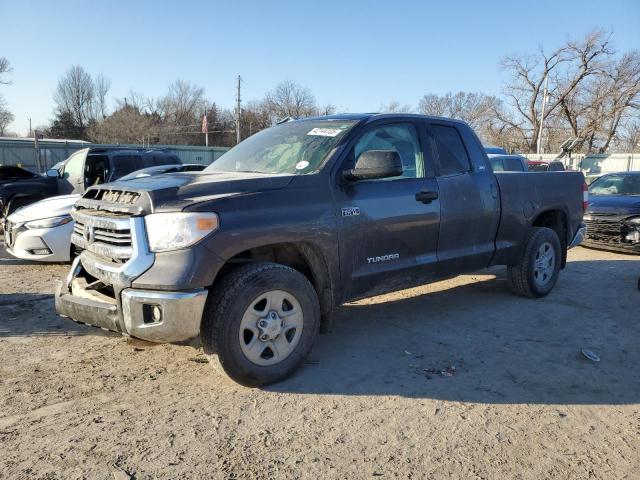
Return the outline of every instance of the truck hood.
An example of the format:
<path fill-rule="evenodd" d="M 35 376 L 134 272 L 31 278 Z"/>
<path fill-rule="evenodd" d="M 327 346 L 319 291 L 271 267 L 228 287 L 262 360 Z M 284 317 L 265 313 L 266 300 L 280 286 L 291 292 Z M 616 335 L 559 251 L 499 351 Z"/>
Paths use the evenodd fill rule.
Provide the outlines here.
<path fill-rule="evenodd" d="M 98 190 L 106 190 L 132 192 L 139 193 L 140 197 L 137 202 L 140 211 L 146 213 L 162 211 L 180 211 L 185 207 L 198 203 L 233 196 L 256 193 L 284 188 L 292 181 L 295 175 L 283 175 L 237 172 L 185 172 L 138 178 L 126 181 L 118 181 L 90 188 L 84 196 L 83 203 L 84 199 L 97 198 L 94 193 Z M 104 201 L 100 208 L 110 209 Z"/>
<path fill-rule="evenodd" d="M 36 202 L 24 207 L 20 208 L 11 214 L 7 219 L 13 223 L 18 223 L 66 215 L 70 213 L 75 203 L 81 196 L 76 193 L 72 195 L 65 195 L 52 197 Z"/>
<path fill-rule="evenodd" d="M 596 195 L 590 194 L 589 199 L 589 205 L 586 213 L 592 213 L 596 214 L 600 213 L 619 214 L 631 214 L 640 213 L 640 197 L 631 195 Z"/>

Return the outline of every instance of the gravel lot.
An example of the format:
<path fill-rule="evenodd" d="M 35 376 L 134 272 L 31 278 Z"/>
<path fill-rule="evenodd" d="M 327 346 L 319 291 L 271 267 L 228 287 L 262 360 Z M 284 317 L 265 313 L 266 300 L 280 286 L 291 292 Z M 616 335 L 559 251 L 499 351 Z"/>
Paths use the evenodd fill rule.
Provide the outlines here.
<path fill-rule="evenodd" d="M 640 462 L 640 293 L 635 285 L 640 274 L 640 258 L 579 248 L 570 251 L 570 262 L 551 295 L 541 300 L 519 299 L 510 293 L 501 268 L 342 306 L 332 334 L 321 336 L 307 364 L 292 379 L 266 389 L 246 389 L 211 369 L 200 351 L 186 346 L 144 344 L 55 316 L 51 294 L 55 279 L 67 273 L 67 265 L 34 265 L 0 255 L 0 478 L 92 479 L 149 478 L 550 478 L 638 478 Z M 600 363 L 590 362 L 579 353 L 585 347 L 601 355 Z"/>

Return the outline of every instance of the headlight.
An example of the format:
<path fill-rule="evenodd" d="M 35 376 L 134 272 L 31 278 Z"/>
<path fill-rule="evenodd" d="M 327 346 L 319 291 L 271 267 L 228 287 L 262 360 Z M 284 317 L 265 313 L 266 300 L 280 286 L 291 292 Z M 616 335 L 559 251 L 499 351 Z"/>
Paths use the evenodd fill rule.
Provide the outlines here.
<path fill-rule="evenodd" d="M 178 212 L 176 213 L 159 213 L 147 215 L 145 221 L 150 250 L 154 252 L 169 251 L 184 248 L 194 244 L 206 236 L 218 229 L 219 223 L 218 215 L 214 213 L 202 212 Z"/>
<path fill-rule="evenodd" d="M 636 226 L 640 226 L 640 216 L 635 216 L 637 217 L 632 217 L 625 220 L 625 222 Z"/>
<path fill-rule="evenodd" d="M 60 226 L 68 223 L 72 221 L 72 218 L 69 214 L 64 216 L 53 217 L 37 220 L 35 220 L 25 223 L 25 227 L 29 229 L 33 229 L 50 228 Z"/>

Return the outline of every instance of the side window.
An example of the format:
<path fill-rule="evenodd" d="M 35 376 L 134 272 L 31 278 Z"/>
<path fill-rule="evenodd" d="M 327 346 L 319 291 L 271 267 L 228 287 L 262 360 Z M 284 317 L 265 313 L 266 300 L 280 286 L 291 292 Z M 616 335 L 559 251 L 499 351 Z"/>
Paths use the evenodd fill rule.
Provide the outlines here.
<path fill-rule="evenodd" d="M 491 158 L 490 160 L 493 172 L 501 171 L 505 171 L 503 164 L 502 159 L 500 158 Z"/>
<path fill-rule="evenodd" d="M 138 155 L 119 155 L 112 158 L 114 166 L 114 180 L 140 169 L 144 168 L 143 159 Z"/>
<path fill-rule="evenodd" d="M 424 177 L 424 161 L 422 152 L 418 138 L 417 130 L 412 123 L 401 124 L 385 125 L 373 128 L 363 134 L 354 147 L 354 159 L 357 159 L 362 153 L 372 150 L 389 150 L 396 151 L 400 156 L 403 166 L 403 175 L 396 177 L 392 177 L 391 179 Z"/>
<path fill-rule="evenodd" d="M 69 177 L 78 177 L 82 176 L 83 172 L 83 154 L 74 154 L 69 158 L 64 167 L 64 171 L 63 176 L 64 179 L 69 179 Z"/>
<path fill-rule="evenodd" d="M 523 171 L 523 165 L 521 161 L 519 159 L 515 158 L 507 158 L 504 160 L 505 164 L 506 170 L 511 171 Z"/>
<path fill-rule="evenodd" d="M 440 175 L 444 176 L 465 173 L 471 170 L 469 158 L 461 137 L 457 130 L 453 127 L 441 125 L 431 125 L 433 131 L 440 161 Z"/>

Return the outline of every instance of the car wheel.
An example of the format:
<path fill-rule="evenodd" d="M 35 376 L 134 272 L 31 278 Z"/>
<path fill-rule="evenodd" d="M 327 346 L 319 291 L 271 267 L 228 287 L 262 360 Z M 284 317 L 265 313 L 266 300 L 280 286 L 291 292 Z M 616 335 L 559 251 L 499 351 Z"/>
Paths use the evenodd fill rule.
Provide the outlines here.
<path fill-rule="evenodd" d="M 255 263 L 239 267 L 223 277 L 210 293 L 204 312 L 201 338 L 204 350 L 214 364 L 218 364 L 227 375 L 240 384 L 253 387 L 270 384 L 286 378 L 300 366 L 310 351 L 317 336 L 320 324 L 320 310 L 317 295 L 310 281 L 299 272 L 284 265 L 269 263 Z"/>
<path fill-rule="evenodd" d="M 555 231 L 551 229 L 542 227 L 533 227 L 518 265 L 509 266 L 507 272 L 511 288 L 517 295 L 533 298 L 546 296 L 551 291 L 555 285 L 559 274 L 562 257 L 561 243 Z"/>

